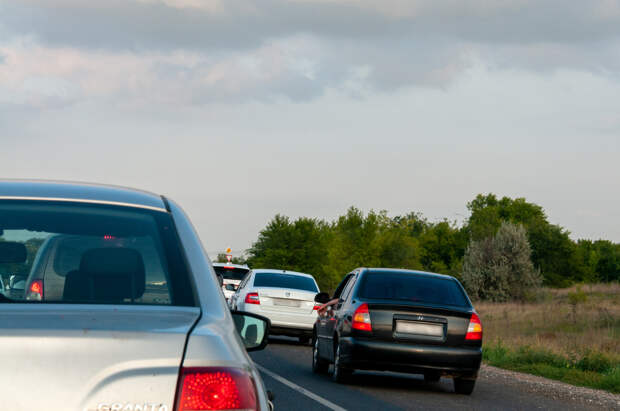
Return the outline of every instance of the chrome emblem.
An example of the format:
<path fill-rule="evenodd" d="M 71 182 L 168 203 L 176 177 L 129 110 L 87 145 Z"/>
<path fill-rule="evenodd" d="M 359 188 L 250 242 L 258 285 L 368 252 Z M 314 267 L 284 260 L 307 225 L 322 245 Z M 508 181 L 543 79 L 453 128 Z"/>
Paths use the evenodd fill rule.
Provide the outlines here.
<path fill-rule="evenodd" d="M 285 296 L 288 297 L 290 297 L 291 293 L 290 295 L 290 292 L 285 292 Z"/>

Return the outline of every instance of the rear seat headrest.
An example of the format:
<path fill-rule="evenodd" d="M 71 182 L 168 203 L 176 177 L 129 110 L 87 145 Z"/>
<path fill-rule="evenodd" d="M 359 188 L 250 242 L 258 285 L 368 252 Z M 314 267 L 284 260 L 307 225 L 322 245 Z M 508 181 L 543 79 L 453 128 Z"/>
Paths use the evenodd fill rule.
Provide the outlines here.
<path fill-rule="evenodd" d="M 145 290 L 145 272 L 143 260 L 139 252 L 130 248 L 99 248 L 86 251 L 82 256 L 79 271 L 80 275 L 89 279 L 92 283 L 95 300 L 121 300 L 126 298 L 135 299 L 140 298 Z"/>

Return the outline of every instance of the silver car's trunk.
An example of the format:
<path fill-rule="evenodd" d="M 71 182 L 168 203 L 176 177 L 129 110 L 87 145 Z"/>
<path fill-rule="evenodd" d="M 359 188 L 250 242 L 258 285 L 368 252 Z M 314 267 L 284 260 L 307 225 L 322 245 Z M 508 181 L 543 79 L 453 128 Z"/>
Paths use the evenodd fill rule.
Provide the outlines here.
<path fill-rule="evenodd" d="M 11 410 L 99 410 L 113 409 L 130 410 L 172 410 L 178 374 L 188 333 L 200 315 L 200 309 L 192 307 L 121 306 L 91 305 L 20 304 L 3 304 L 0 319 L 0 388 L 2 409 Z"/>

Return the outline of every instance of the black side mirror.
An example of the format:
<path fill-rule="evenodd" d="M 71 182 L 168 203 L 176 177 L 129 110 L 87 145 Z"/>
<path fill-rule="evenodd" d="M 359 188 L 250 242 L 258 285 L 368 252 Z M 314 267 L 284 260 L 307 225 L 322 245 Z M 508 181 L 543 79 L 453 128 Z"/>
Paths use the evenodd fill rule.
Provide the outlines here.
<path fill-rule="evenodd" d="M 0 263 L 25 263 L 27 256 L 27 251 L 24 243 L 3 241 L 0 244 Z"/>
<path fill-rule="evenodd" d="M 271 323 L 268 318 L 252 313 L 237 311 L 232 311 L 233 321 L 247 351 L 252 351 L 261 350 L 265 348 L 267 344 Z"/>
<path fill-rule="evenodd" d="M 315 295 L 314 301 L 318 303 L 325 304 L 329 302 L 330 301 L 330 297 L 328 293 L 324 292 L 321 292 Z"/>

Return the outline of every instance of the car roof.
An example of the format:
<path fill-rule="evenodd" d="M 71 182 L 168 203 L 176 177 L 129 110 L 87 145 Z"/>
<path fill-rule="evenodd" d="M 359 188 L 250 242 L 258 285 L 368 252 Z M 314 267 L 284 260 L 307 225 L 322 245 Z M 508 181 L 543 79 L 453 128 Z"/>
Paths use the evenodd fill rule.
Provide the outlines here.
<path fill-rule="evenodd" d="M 364 267 L 366 268 L 362 268 L 356 269 L 361 271 L 376 272 L 398 273 L 407 274 L 414 274 L 431 277 L 446 279 L 454 279 L 453 276 L 436 273 L 422 271 L 416 270 L 403 269 L 383 268 L 378 267 L 368 268 Z"/>
<path fill-rule="evenodd" d="M 271 273 L 280 274 L 295 275 L 309 277 L 314 279 L 314 276 L 310 274 L 286 270 L 276 269 L 253 269 L 252 271 L 255 273 Z"/>
<path fill-rule="evenodd" d="M 212 263 L 214 267 L 229 267 L 236 268 L 245 269 L 249 270 L 250 268 L 245 264 L 238 264 L 226 263 L 218 262 L 214 262 Z"/>
<path fill-rule="evenodd" d="M 148 192 L 124 187 L 77 182 L 34 180 L 2 180 L 0 182 L 0 200 L 33 200 L 74 202 L 103 204 L 125 206 L 143 208 L 166 212 L 166 206 L 161 196 Z"/>

